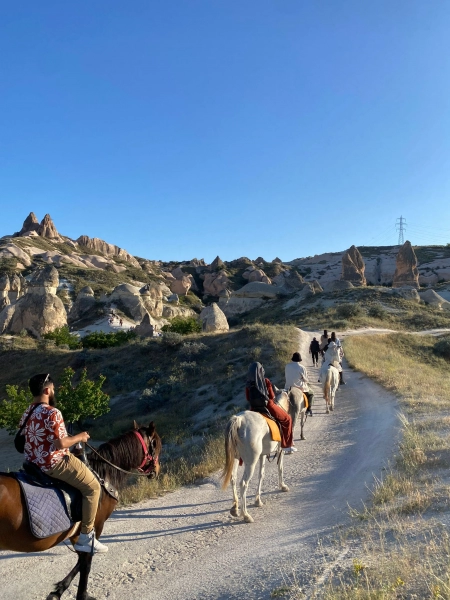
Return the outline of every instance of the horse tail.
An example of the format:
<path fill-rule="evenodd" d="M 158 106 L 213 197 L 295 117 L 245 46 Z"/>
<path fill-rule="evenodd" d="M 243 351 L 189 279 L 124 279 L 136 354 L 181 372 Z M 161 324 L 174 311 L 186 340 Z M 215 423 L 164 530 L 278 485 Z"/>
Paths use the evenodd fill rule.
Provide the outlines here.
<path fill-rule="evenodd" d="M 222 489 L 226 489 L 230 482 L 235 459 L 236 457 L 236 452 L 238 436 L 238 430 L 241 423 L 241 417 L 234 415 L 229 419 L 225 432 L 225 449 L 226 463 L 223 469 L 221 476 L 223 480 L 222 485 Z"/>
<path fill-rule="evenodd" d="M 324 398 L 328 404 L 330 398 L 332 373 L 331 368 L 328 368 L 325 381 L 323 390 L 324 392 Z"/>

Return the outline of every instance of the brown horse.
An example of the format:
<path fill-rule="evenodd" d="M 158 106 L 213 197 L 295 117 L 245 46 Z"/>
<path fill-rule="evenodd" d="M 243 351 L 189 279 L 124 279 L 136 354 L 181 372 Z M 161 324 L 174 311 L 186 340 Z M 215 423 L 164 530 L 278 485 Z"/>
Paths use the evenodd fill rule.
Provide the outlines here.
<path fill-rule="evenodd" d="M 120 491 L 129 475 L 113 467 L 110 463 L 123 470 L 140 469 L 150 477 L 159 475 L 159 457 L 161 450 L 161 439 L 157 433 L 153 422 L 147 427 L 140 427 L 134 422 L 134 429 L 103 444 L 97 450 L 99 455 L 92 453 L 88 456 L 89 464 L 98 475 Z M 68 538 L 75 544 L 79 534 L 80 523 L 76 524 L 72 529 L 44 539 L 35 538 L 30 531 L 27 512 L 19 484 L 10 474 L 0 474 L 0 549 L 19 552 L 36 552 L 48 550 Z M 47 596 L 47 600 L 59 600 L 77 574 L 81 573 L 76 600 L 96 600 L 86 592 L 92 560 L 92 554 L 78 551 L 78 562 L 66 577 L 55 585 L 54 591 Z M 97 539 L 100 537 L 105 523 L 115 509 L 117 501 L 102 489 L 102 493 L 94 526 Z M 135 432 L 139 433 L 143 441 L 141 442 Z M 143 452 L 145 444 L 148 452 Z M 102 458 L 110 462 L 105 462 Z"/>

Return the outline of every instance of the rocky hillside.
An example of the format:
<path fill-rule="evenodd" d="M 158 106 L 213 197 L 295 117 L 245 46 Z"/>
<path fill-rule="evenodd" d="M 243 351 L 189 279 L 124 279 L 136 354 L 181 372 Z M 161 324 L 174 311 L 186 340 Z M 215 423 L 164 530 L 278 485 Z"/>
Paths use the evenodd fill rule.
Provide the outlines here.
<path fill-rule="evenodd" d="M 34 213 L 30 213 L 19 232 L 0 238 L 0 333 L 17 334 L 24 330 L 38 337 L 56 327 L 67 324 L 79 331 L 103 318 L 113 309 L 147 333 L 159 328 L 175 316 L 194 316 L 200 313 L 205 330 L 227 331 L 226 318 L 234 319 L 251 312 L 264 310 L 274 300 L 288 296 L 288 306 L 295 306 L 318 294 L 323 295 L 362 286 L 383 286 L 395 289 L 411 288 L 416 300 L 421 301 L 416 290 L 450 281 L 450 246 L 414 247 L 407 241 L 404 246 L 350 248 L 344 252 L 336 252 L 298 259 L 285 263 L 277 258 L 269 262 L 260 257 L 254 260 L 244 257 L 226 263 L 218 257 L 209 265 L 202 260 L 166 263 L 133 256 L 124 249 L 99 239 L 82 235 L 75 240 L 60 234 L 48 213 L 40 222 Z M 445 308 L 445 289 L 440 299 L 428 297 L 431 302 Z"/>

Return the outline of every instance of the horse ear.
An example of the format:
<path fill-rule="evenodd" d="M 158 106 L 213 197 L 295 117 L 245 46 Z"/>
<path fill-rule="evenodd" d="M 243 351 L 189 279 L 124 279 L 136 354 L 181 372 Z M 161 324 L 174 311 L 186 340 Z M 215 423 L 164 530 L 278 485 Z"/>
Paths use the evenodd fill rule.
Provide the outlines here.
<path fill-rule="evenodd" d="M 139 427 L 136 421 L 134 419 L 133 423 L 133 427 L 136 431 L 137 429 L 138 431 Z"/>
<path fill-rule="evenodd" d="M 148 433 L 151 437 L 156 430 L 155 425 L 153 421 L 151 421 L 148 427 Z"/>

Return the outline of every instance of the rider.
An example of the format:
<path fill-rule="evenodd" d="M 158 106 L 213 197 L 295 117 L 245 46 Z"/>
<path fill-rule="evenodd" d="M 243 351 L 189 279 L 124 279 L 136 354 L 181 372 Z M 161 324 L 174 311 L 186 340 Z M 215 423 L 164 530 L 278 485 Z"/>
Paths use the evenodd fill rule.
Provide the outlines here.
<path fill-rule="evenodd" d="M 327 330 L 324 330 L 324 332 L 322 336 L 320 338 L 320 352 L 322 356 L 323 356 L 327 346 L 329 342 L 328 334 Z"/>
<path fill-rule="evenodd" d="M 336 333 L 332 331 L 331 336 L 331 341 L 335 343 L 338 349 L 340 360 L 339 360 L 341 368 L 339 373 L 340 377 L 340 381 L 338 382 L 342 385 L 346 384 L 343 378 L 342 360 L 344 356 L 344 352 L 343 349 L 342 344 L 339 338 L 336 337 Z"/>
<path fill-rule="evenodd" d="M 291 362 L 286 365 L 285 370 L 285 376 L 286 380 L 285 387 L 288 390 L 293 387 L 300 389 L 307 398 L 308 400 L 308 407 L 306 414 L 313 416 L 312 410 L 313 398 L 314 395 L 308 384 L 308 375 L 307 370 L 304 366 L 300 364 L 302 360 L 301 356 L 299 352 L 295 352 L 292 357 Z"/>
<path fill-rule="evenodd" d="M 323 363 L 319 372 L 319 377 L 318 382 L 322 381 L 328 370 L 328 367 L 331 366 L 335 367 L 340 373 L 342 369 L 340 362 L 340 355 L 339 350 L 335 342 L 331 341 L 330 342 L 327 349 L 324 355 Z"/>
<path fill-rule="evenodd" d="M 20 422 L 20 427 L 33 407 L 37 406 L 33 411 L 24 429 L 25 441 L 24 455 L 26 460 L 35 464 L 48 476 L 65 482 L 82 492 L 82 511 L 81 532 L 77 541 L 74 545 L 75 551 L 101 553 L 107 552 L 108 548 L 95 538 L 94 523 L 101 493 L 101 488 L 97 479 L 86 465 L 69 451 L 70 447 L 80 442 L 86 442 L 90 437 L 86 431 L 74 436 L 68 436 L 61 412 L 57 409 L 53 381 L 49 374 L 39 374 L 32 377 L 29 381 L 29 387 L 33 397 L 33 401 L 24 413 Z"/>
<path fill-rule="evenodd" d="M 313 362 L 313 366 L 318 366 L 318 360 L 320 349 L 320 345 L 316 338 L 317 337 L 314 337 L 310 344 L 309 351 L 312 357 Z"/>
<path fill-rule="evenodd" d="M 262 365 L 258 362 L 254 362 L 249 367 L 247 376 L 246 391 L 246 398 L 251 406 L 251 410 L 262 412 L 264 408 L 278 421 L 281 427 L 281 435 L 282 439 L 281 444 L 282 448 L 286 448 L 285 453 L 290 454 L 297 451 L 294 445 L 293 440 L 292 421 L 291 416 L 274 402 L 275 396 L 272 385 L 269 379 L 265 378 L 265 374 Z"/>

